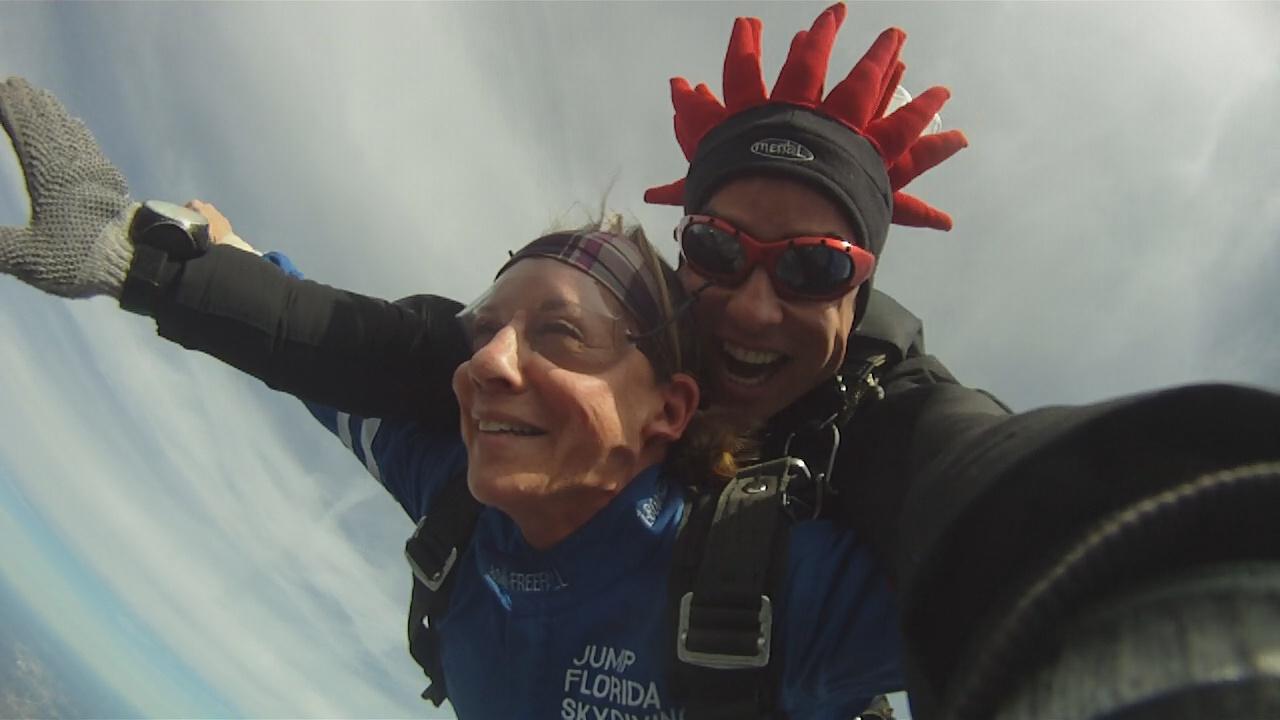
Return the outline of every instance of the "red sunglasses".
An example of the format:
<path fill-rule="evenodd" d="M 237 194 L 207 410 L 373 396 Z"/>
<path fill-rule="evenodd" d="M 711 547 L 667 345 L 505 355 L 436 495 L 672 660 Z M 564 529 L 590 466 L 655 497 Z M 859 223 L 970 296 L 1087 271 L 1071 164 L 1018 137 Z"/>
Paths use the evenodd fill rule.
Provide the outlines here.
<path fill-rule="evenodd" d="M 875 265 L 875 257 L 869 252 L 843 239 L 833 236 L 797 236 L 769 242 L 759 241 L 720 218 L 704 215 L 688 215 L 682 218 L 675 231 L 675 239 L 680 244 L 682 257 L 694 271 L 719 285 L 733 287 L 743 282 L 758 265 L 764 267 L 779 297 L 794 300 L 823 301 L 841 297 L 863 283 L 871 274 Z"/>

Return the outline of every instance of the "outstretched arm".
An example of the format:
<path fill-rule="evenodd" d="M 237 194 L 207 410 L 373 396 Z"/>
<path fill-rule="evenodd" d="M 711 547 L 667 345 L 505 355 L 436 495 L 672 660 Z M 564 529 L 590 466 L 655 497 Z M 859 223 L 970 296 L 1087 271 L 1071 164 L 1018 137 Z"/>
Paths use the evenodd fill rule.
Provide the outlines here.
<path fill-rule="evenodd" d="M 452 372 L 467 356 L 467 346 L 453 317 L 462 307 L 452 300 L 423 294 L 392 303 L 292 277 L 271 263 L 231 247 L 214 247 L 204 256 L 183 263 L 174 282 L 151 310 L 160 335 L 185 347 L 205 352 L 264 381 L 270 387 L 360 416 L 419 420 L 435 430 L 457 430 L 457 408 L 451 385 Z"/>
<path fill-rule="evenodd" d="M 311 414 L 351 452 L 373 478 L 382 485 L 398 502 L 412 521 L 416 522 L 431 510 L 432 502 L 439 490 L 465 466 L 465 450 L 456 428 L 448 432 L 425 432 L 419 423 L 361 417 L 313 403 L 306 403 Z"/>
<path fill-rule="evenodd" d="M 0 227 L 0 271 L 51 294 L 67 297 L 128 296 L 127 288 L 146 287 L 145 302 L 131 302 L 130 308 L 155 317 L 160 334 L 187 347 L 209 353 L 285 392 L 366 416 L 415 419 L 442 429 L 456 429 L 456 405 L 449 386 L 452 370 L 467 354 L 453 316 L 460 306 L 446 299 L 421 296 L 394 304 L 291 277 L 253 255 L 230 248 L 175 248 L 135 245 L 133 227 L 140 205 L 130 198 L 126 181 L 101 151 L 88 129 L 49 94 L 16 77 L 0 84 L 0 121 L 11 139 L 26 181 L 33 211 L 27 227 Z"/>

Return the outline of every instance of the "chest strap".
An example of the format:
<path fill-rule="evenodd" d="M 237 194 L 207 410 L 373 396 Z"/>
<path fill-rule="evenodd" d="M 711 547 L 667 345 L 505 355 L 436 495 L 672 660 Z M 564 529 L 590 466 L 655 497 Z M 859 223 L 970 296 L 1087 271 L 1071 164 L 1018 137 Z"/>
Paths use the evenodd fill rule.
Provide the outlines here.
<path fill-rule="evenodd" d="M 809 474 L 803 462 L 792 458 L 781 458 L 743 469 L 718 495 L 711 492 L 696 494 L 674 551 L 670 592 L 675 616 L 675 650 L 671 681 L 676 700 L 685 706 L 687 720 L 737 720 L 780 717 L 776 707 L 781 663 L 775 659 L 775 594 L 783 587 L 790 525 L 784 510 L 789 484 Z"/>
<path fill-rule="evenodd" d="M 749 720 L 781 717 L 776 710 L 780 663 L 774 660 L 774 596 L 784 581 L 790 524 L 784 508 L 790 483 L 804 484 L 809 474 L 803 462 L 792 458 L 782 458 L 746 468 L 719 493 L 696 493 L 673 552 L 670 607 L 674 625 L 671 681 L 675 699 L 685 706 L 687 720 Z M 482 506 L 470 495 L 462 472 L 443 487 L 429 516 L 422 518 L 404 550 L 414 576 L 408 626 L 410 653 L 431 681 L 421 697 L 438 706 L 447 698 L 447 685 L 442 667 L 439 634 L 434 621 L 446 612 L 456 575 L 453 571 L 470 540 Z"/>
<path fill-rule="evenodd" d="M 426 674 L 430 684 L 421 696 L 438 707 L 447 697 L 447 686 L 441 661 L 440 640 L 436 622 L 448 609 L 450 594 L 456 579 L 455 566 L 469 543 L 482 507 L 469 492 L 464 469 L 450 479 L 432 502 L 432 512 L 420 520 L 415 531 L 405 544 L 405 554 L 414 575 L 408 622 L 408 636 L 410 653 Z"/>

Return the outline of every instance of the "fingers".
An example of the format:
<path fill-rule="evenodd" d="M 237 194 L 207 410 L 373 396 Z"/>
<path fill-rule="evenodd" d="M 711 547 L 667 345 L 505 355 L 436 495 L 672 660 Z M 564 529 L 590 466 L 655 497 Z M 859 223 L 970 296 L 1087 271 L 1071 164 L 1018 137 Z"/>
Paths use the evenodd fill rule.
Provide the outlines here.
<path fill-rule="evenodd" d="M 33 242 L 28 229 L 19 227 L 0 226 L 0 273 L 11 275 L 25 282 L 39 286 L 35 280 L 38 276 L 33 272 L 31 258 Z"/>
<path fill-rule="evenodd" d="M 197 211 L 211 221 L 214 217 L 223 217 L 212 203 L 208 203 L 198 199 L 193 199 L 184 204 L 186 208 Z"/>
<path fill-rule="evenodd" d="M 26 101 L 31 87 L 23 78 L 11 77 L 0 85 L 0 122 L 9 138 L 20 161 L 29 196 L 33 196 L 33 177 L 36 171 L 24 160 L 28 155 L 26 148 L 26 140 L 21 130 L 21 120 L 15 121 L 15 117 L 20 118 L 27 114 L 25 110 Z"/>
<path fill-rule="evenodd" d="M 210 222 L 210 240 L 215 244 L 231 246 L 241 250 L 259 255 L 262 254 L 233 232 L 230 221 L 213 205 L 197 199 L 193 199 L 185 204 L 186 207 L 198 212 Z"/>
<path fill-rule="evenodd" d="M 226 221 L 225 217 L 212 203 L 208 203 L 198 199 L 193 199 L 184 204 L 187 208 L 198 212 L 211 222 L 216 219 Z"/>
<path fill-rule="evenodd" d="M 227 236 L 234 236 L 230 222 L 214 205 L 197 199 L 194 199 L 186 203 L 186 207 L 198 212 L 208 220 L 210 225 L 209 229 L 212 242 L 216 244 L 225 243 Z"/>
<path fill-rule="evenodd" d="M 19 77 L 12 77 L 0 84 L 0 121 L 11 140 L 26 180 L 28 192 L 34 208 L 40 203 L 45 191 L 71 184 L 92 183 L 105 193 L 118 196 L 125 203 L 129 189 L 123 177 L 105 156 L 85 124 L 72 116 L 52 94 L 36 87 Z"/>

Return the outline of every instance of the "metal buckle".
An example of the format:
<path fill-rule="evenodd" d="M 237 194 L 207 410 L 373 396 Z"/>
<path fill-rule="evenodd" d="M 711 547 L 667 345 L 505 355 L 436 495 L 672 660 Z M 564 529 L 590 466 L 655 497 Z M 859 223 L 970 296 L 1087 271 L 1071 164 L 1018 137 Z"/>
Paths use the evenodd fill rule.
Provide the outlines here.
<path fill-rule="evenodd" d="M 681 597 L 677 633 L 677 656 L 679 660 L 688 664 L 715 669 L 764 668 L 769 662 L 771 651 L 772 607 L 770 599 L 767 595 L 761 595 L 761 604 L 755 641 L 756 652 L 747 655 L 690 650 L 688 646 L 689 624 L 691 604 L 693 593 L 688 591 Z"/>
<path fill-rule="evenodd" d="M 438 591 L 450 573 L 458 557 L 458 549 L 450 546 L 450 551 L 440 564 L 438 569 L 430 573 L 425 570 L 415 557 L 414 548 L 419 546 L 432 556 L 431 560 L 437 560 L 440 554 L 431 551 L 435 549 L 432 543 L 422 536 L 427 518 L 425 516 L 419 523 L 412 536 L 405 546 L 405 556 L 415 577 L 424 585 L 433 592 Z"/>
<path fill-rule="evenodd" d="M 804 476 L 794 478 L 782 487 L 782 505 L 789 517 L 796 521 L 816 519 L 821 515 L 826 496 L 839 494 L 830 481 L 841 440 L 840 430 L 834 422 L 828 422 L 817 429 L 827 429 L 831 437 L 831 445 L 824 472 L 814 477 L 804 462 L 796 458 L 788 471 L 788 476 L 794 470 L 802 471 Z M 784 443 L 783 453 L 788 459 L 792 441 L 796 438 L 798 433 L 792 433 Z M 802 498 L 796 490 L 806 490 L 812 485 L 812 499 Z"/>
<path fill-rule="evenodd" d="M 456 561 L 458 552 L 456 548 L 452 548 L 441 569 L 429 575 L 415 562 L 408 548 L 406 548 L 406 556 L 415 577 L 433 592 L 437 592 L 444 582 Z"/>

